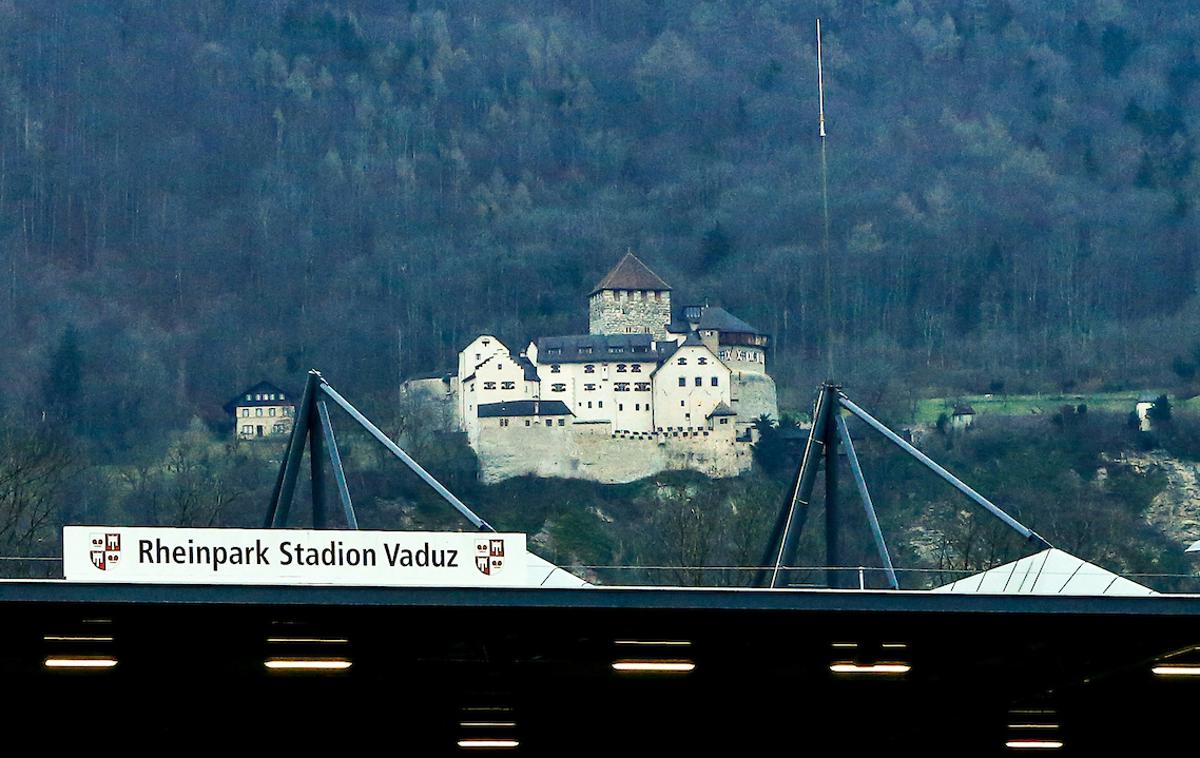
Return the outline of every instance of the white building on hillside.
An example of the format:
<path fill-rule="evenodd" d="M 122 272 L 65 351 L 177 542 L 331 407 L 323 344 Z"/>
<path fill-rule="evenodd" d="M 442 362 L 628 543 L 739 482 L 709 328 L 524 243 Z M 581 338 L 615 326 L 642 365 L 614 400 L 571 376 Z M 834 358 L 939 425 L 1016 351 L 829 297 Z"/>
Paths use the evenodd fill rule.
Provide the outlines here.
<path fill-rule="evenodd" d="M 775 385 L 765 371 L 768 336 L 719 307 L 687 306 L 680 321 L 671 320 L 671 287 L 630 252 L 600 282 L 589 295 L 589 334 L 535 339 L 517 356 L 494 335 L 480 335 L 459 353 L 457 375 L 450 379 L 457 423 L 479 455 L 485 480 L 532 473 L 624 481 L 668 468 L 694 468 L 715 476 L 735 475 L 748 467 L 752 423 L 759 415 L 777 416 Z"/>

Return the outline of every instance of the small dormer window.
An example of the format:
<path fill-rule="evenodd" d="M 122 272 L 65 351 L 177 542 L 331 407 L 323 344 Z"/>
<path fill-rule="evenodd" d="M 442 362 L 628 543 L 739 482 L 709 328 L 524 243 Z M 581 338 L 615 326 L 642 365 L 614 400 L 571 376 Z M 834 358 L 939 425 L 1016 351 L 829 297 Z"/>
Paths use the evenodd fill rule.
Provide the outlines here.
<path fill-rule="evenodd" d="M 252 400 L 252 395 L 248 394 L 247 394 L 245 398 L 248 401 Z"/>

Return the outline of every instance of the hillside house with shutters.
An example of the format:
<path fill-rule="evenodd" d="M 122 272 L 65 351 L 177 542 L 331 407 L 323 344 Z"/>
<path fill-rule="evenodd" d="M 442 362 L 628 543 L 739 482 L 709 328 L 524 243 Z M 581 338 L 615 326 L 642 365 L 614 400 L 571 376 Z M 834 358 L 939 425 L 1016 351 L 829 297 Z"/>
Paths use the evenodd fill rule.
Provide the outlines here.
<path fill-rule="evenodd" d="M 250 440 L 283 436 L 290 434 L 294 418 L 295 406 L 289 394 L 269 382 L 263 381 L 248 388 L 225 404 L 224 410 L 234 417 L 234 434 L 237 439 Z"/>

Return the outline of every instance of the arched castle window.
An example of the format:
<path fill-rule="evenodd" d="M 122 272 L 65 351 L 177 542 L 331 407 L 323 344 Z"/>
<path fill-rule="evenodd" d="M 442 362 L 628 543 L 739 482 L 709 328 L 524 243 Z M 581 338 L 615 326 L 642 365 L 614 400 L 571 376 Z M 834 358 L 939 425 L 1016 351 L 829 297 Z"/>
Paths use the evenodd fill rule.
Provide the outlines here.
<path fill-rule="evenodd" d="M 631 364 L 630 371 L 634 373 L 639 373 L 643 370 L 640 364 Z"/>
<path fill-rule="evenodd" d="M 622 363 L 617 365 L 617 372 L 622 373 L 623 373 L 627 371 L 627 365 Z"/>
<path fill-rule="evenodd" d="M 592 364 L 586 364 L 584 367 L 584 373 L 590 374 L 595 372 L 595 366 Z"/>
<path fill-rule="evenodd" d="M 552 392 L 564 392 L 567 386 L 563 383 L 553 383 L 552 386 Z"/>

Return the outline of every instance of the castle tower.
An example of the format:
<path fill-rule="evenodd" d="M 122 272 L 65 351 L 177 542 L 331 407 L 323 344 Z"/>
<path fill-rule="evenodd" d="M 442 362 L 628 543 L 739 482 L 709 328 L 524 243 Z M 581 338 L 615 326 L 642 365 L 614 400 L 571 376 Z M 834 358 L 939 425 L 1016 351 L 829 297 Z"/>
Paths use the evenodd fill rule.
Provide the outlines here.
<path fill-rule="evenodd" d="M 589 296 L 589 330 L 591 334 L 651 334 L 657 340 L 668 340 L 666 329 L 671 320 L 670 286 L 629 251 L 594 289 Z"/>

